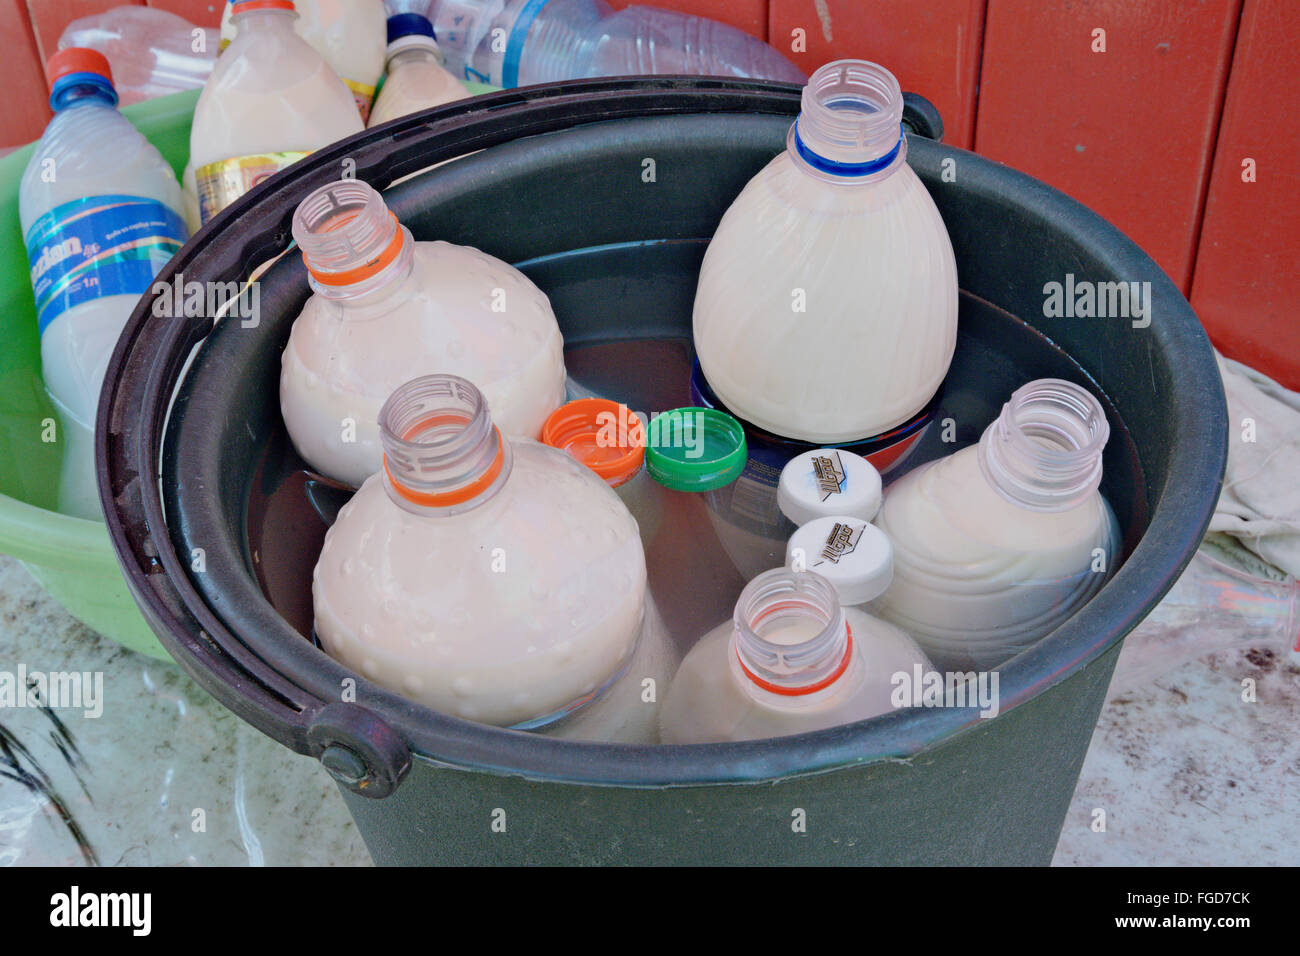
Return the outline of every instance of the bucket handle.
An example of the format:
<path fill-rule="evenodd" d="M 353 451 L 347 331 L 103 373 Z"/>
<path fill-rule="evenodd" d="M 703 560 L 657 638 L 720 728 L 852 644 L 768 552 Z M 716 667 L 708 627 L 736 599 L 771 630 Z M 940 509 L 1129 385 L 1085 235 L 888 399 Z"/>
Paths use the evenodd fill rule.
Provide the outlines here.
<path fill-rule="evenodd" d="M 903 99 L 903 113 L 902 122 L 910 132 L 937 142 L 942 142 L 944 131 L 944 125 L 940 112 L 931 101 L 917 93 L 904 91 L 902 95 Z"/>

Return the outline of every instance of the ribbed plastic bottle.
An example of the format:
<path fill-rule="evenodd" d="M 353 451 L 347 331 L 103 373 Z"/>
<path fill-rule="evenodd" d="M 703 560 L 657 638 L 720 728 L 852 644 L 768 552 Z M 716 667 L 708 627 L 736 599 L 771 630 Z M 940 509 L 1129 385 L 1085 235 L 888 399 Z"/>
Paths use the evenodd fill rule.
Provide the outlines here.
<path fill-rule="evenodd" d="M 293 31 L 294 6 L 291 0 L 235 0 L 232 19 L 239 33 L 219 59 L 196 105 L 191 134 L 190 162 L 185 174 L 193 179 L 198 217 L 204 223 L 265 178 L 323 146 L 361 131 L 365 127 L 348 88 L 319 53 Z"/>
<path fill-rule="evenodd" d="M 20 183 L 20 217 L 27 250 L 41 338 L 42 369 L 45 383 L 59 414 L 64 450 L 59 496 L 60 511 L 82 517 L 102 520 L 94 474 L 93 431 L 100 388 L 113 348 L 131 312 L 159 270 L 184 243 L 188 234 L 182 216 L 181 194 L 174 172 L 158 151 L 118 110 L 108 61 L 97 51 L 71 48 L 52 55 L 47 70 L 51 86 L 50 104 L 55 114 L 36 146 Z"/>
<path fill-rule="evenodd" d="M 299 17 L 294 24 L 295 32 L 312 46 L 329 64 L 352 93 L 364 123 L 368 118 L 384 66 L 386 35 L 386 11 L 382 0 L 294 0 Z M 232 16 L 232 4 L 228 3 L 222 16 L 220 44 L 223 50 L 235 38 L 237 31 Z"/>
<path fill-rule="evenodd" d="M 186 90 L 202 88 L 214 67 L 218 52 L 217 30 L 199 27 L 175 13 L 147 6 L 121 5 L 70 22 L 59 38 L 59 48 L 81 47 L 98 50 L 110 61 L 121 106 Z"/>
<path fill-rule="evenodd" d="M 586 77 L 665 74 L 715 75 L 803 82 L 805 75 L 778 51 L 741 30 L 712 20 L 647 6 L 632 6 L 616 12 L 602 0 L 433 0 L 430 13 L 449 68 L 463 79 L 510 87 Z"/>
<path fill-rule="evenodd" d="M 929 402 L 944 379 L 955 348 L 958 302 L 956 263 L 946 228 L 925 186 L 906 163 L 907 141 L 901 130 L 902 96 L 896 79 L 883 67 L 860 60 L 839 60 L 817 70 L 804 88 L 801 113 L 788 133 L 787 148 L 752 179 L 724 215 L 704 256 L 694 305 L 693 328 L 699 363 L 710 388 L 734 415 L 776 435 L 823 445 L 873 437 L 911 418 Z"/>
<path fill-rule="evenodd" d="M 911 634 L 941 668 L 995 667 L 1049 633 L 1097 593 L 1119 562 L 1120 534 L 1114 514 L 1099 490 L 1109 427 L 1102 406 L 1087 390 L 1065 380 L 1041 379 L 1017 389 L 977 444 L 916 469 L 886 488 L 876 523 L 889 537 L 894 547 L 894 582 L 875 605 L 879 613 Z"/>
<path fill-rule="evenodd" d="M 482 395 L 470 382 L 453 375 L 429 375 L 398 388 L 380 412 L 384 470 L 368 479 L 343 509 L 327 535 L 312 580 L 316 632 L 325 651 L 366 678 L 441 712 L 484 723 L 528 729 L 544 726 L 591 702 L 623 675 L 633 657 L 642 625 L 647 570 L 635 522 L 612 489 L 564 452 L 533 441 L 506 439 L 493 423 Z"/>
<path fill-rule="evenodd" d="M 368 126 L 376 126 L 402 116 L 468 97 L 469 92 L 460 81 L 443 67 L 441 54 L 436 42 L 432 25 L 428 19 L 417 14 L 405 13 L 388 18 L 388 42 L 385 80 L 370 115 Z"/>
<path fill-rule="evenodd" d="M 827 579 L 814 572 L 777 568 L 755 577 L 740 593 L 733 619 L 705 635 L 684 659 L 670 687 L 661 716 L 662 743 L 710 743 L 776 737 L 819 730 L 887 713 L 894 709 L 894 674 L 913 675 L 916 664 L 929 671 L 929 662 L 908 635 L 854 607 L 842 607 L 835 589 Z"/>
<path fill-rule="evenodd" d="M 403 382 L 440 370 L 474 380 L 487 397 L 493 419 L 507 437 L 537 438 L 548 415 L 564 401 L 565 378 L 562 336 L 546 295 L 516 269 L 475 249 L 443 242 L 417 242 L 387 208 L 378 192 L 362 181 L 347 178 L 319 188 L 298 205 L 291 229 L 305 262 L 313 292 L 294 324 L 282 358 L 280 397 L 285 424 L 296 449 L 316 471 L 356 487 L 380 468 L 382 451 L 377 414 L 389 395 Z"/>

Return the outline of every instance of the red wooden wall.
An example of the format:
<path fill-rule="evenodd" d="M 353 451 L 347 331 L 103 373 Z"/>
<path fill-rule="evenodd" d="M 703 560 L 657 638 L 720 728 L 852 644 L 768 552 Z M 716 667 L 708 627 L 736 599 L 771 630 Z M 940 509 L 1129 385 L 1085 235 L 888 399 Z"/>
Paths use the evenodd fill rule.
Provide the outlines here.
<path fill-rule="evenodd" d="M 945 119 L 947 141 L 1027 171 L 1074 196 L 1115 223 L 1147 250 L 1188 294 L 1218 347 L 1300 389 L 1300 322 L 1293 316 L 1300 286 L 1300 169 L 1300 0 L 610 0 L 615 7 L 648 2 L 720 20 L 763 37 L 809 72 L 829 59 L 857 56 L 886 64 L 905 87 L 935 102 Z M 36 139 L 47 121 L 42 64 L 68 21 L 126 2 L 146 3 L 213 27 L 219 20 L 223 0 L 0 0 L 0 37 L 7 50 L 0 77 L 12 100 L 0 120 L 0 148 Z M 1242 181 L 1245 159 L 1254 159 L 1254 182 Z"/>
<path fill-rule="evenodd" d="M 1190 300 L 1208 331 L 1224 353 L 1266 371 L 1293 388 L 1300 389 L 1300 170 L 1300 63 L 1300 4 L 1292 0 L 1246 0 L 1236 45 L 1206 204 Z"/>

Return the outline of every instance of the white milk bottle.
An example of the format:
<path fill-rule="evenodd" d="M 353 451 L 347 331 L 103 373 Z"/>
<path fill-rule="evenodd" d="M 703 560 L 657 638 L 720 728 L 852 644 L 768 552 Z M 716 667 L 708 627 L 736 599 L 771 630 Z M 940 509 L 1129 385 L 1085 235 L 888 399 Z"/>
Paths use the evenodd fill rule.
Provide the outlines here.
<path fill-rule="evenodd" d="M 955 260 L 946 228 L 927 190 L 905 161 L 907 142 L 901 131 L 902 97 L 896 79 L 883 67 L 860 60 L 839 60 L 816 70 L 803 91 L 802 111 L 788 133 L 787 148 L 752 179 L 724 215 L 703 259 L 694 306 L 694 339 L 702 371 L 713 392 L 734 415 L 776 435 L 821 444 L 843 443 L 876 435 L 907 420 L 927 404 L 943 380 L 955 348 L 958 302 Z"/>
<path fill-rule="evenodd" d="M 238 35 L 219 59 L 196 105 L 191 135 L 190 162 L 185 175 L 193 176 L 200 220 L 204 223 L 263 179 L 323 146 L 363 130 L 364 125 L 348 89 L 323 57 L 293 31 L 294 5 L 290 0 L 238 0 L 231 6 Z"/>
<path fill-rule="evenodd" d="M 298 16 L 293 29 L 322 56 L 349 89 L 363 121 L 369 116 L 379 79 L 383 71 L 385 55 L 385 7 L 382 0 L 294 0 Z M 222 50 L 233 41 L 237 33 L 231 4 L 227 4 L 222 16 L 220 45 Z"/>
<path fill-rule="evenodd" d="M 761 573 L 746 586 L 737 602 L 733 619 L 710 632 L 687 654 L 668 691 L 661 717 L 662 743 L 709 743 L 776 737 L 819 730 L 876 716 L 894 710 L 894 674 L 913 675 L 916 666 L 929 671 L 929 662 L 906 633 L 854 607 L 842 607 L 833 584 L 815 572 L 780 568 Z"/>
<path fill-rule="evenodd" d="M 1102 453 L 1110 431 L 1103 408 L 1088 391 L 1067 381 L 1042 378 L 1017 389 L 978 444 L 917 468 L 887 488 L 876 523 L 889 537 L 894 547 L 894 581 L 875 605 L 881 615 L 911 633 L 940 668 L 957 669 L 995 667 L 1037 641 L 1070 616 L 1099 590 L 1120 559 L 1118 524 L 1101 492 Z"/>
<path fill-rule="evenodd" d="M 514 268 L 475 249 L 442 242 L 417 242 L 389 211 L 379 193 L 361 180 L 345 179 L 319 188 L 301 202 L 293 218 L 292 233 L 303 255 L 314 292 L 295 321 L 282 358 L 280 402 L 288 433 L 300 454 L 316 471 L 355 487 L 380 468 L 382 451 L 377 419 L 382 404 L 399 385 L 415 377 L 442 370 L 472 379 L 487 397 L 492 416 L 507 437 L 537 438 L 548 415 L 564 401 L 565 377 L 562 336 L 546 295 Z"/>
<path fill-rule="evenodd" d="M 642 623 L 647 568 L 634 520 L 611 488 L 565 453 L 534 441 L 505 439 L 493 424 L 482 394 L 469 382 L 454 375 L 430 375 L 411 381 L 395 391 L 379 415 L 385 463 L 348 502 L 326 536 L 313 578 L 315 629 L 323 647 L 333 657 L 373 681 L 439 711 L 483 723 L 527 729 L 545 725 L 590 702 L 620 677 L 633 657 Z"/>
<path fill-rule="evenodd" d="M 567 453 L 607 483 L 622 500 L 636 520 L 643 546 L 648 546 L 658 530 L 663 505 L 661 488 L 650 478 L 644 466 L 645 425 L 623 404 L 594 396 L 569 402 L 552 412 L 542 428 L 542 442 Z M 635 656 L 623 676 L 593 703 L 546 729 L 548 734 L 565 738 L 627 743 L 658 743 L 659 704 L 680 661 L 680 653 L 649 591 L 645 599 L 645 620 Z"/>
<path fill-rule="evenodd" d="M 389 17 L 388 24 L 387 75 L 367 124 L 372 127 L 402 116 L 467 97 L 469 92 L 460 81 L 443 67 L 441 54 L 435 41 L 433 27 L 428 19 L 417 14 L 407 13 Z"/>
<path fill-rule="evenodd" d="M 20 183 L 20 218 L 27 249 L 40 332 L 43 378 L 59 415 L 64 452 L 59 494 L 59 510 L 76 516 L 102 520 L 94 473 L 93 430 L 101 384 L 114 346 L 132 310 L 158 271 L 187 240 L 180 191 L 174 172 L 155 147 L 115 108 L 117 100 L 107 59 L 96 51 L 71 47 L 52 55 L 48 67 L 54 116 L 37 145 Z"/>

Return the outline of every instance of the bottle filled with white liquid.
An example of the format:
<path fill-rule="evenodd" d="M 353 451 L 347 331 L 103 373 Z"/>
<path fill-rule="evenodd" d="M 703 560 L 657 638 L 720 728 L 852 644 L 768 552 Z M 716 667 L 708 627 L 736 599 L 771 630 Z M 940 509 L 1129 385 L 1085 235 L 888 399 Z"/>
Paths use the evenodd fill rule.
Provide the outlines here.
<path fill-rule="evenodd" d="M 34 150 L 20 183 L 19 206 L 39 324 L 43 378 L 57 411 L 64 449 L 58 501 L 61 512 L 102 521 L 94 471 L 93 432 L 101 384 L 114 346 L 140 296 L 150 288 L 154 276 L 187 239 L 180 189 L 173 171 L 155 147 L 116 109 L 117 99 L 107 58 L 92 49 L 68 48 L 53 55 L 48 63 L 53 117 Z"/>
<path fill-rule="evenodd" d="M 464 376 L 484 391 L 494 421 L 508 438 L 537 438 L 548 415 L 564 401 L 565 383 L 562 336 L 546 295 L 516 269 L 473 248 L 441 242 L 416 242 L 387 208 L 380 194 L 361 180 L 345 179 L 319 188 L 303 200 L 294 214 L 292 232 L 305 260 L 313 293 L 296 319 L 282 357 L 280 396 L 285 425 L 297 450 L 316 471 L 356 487 L 381 467 L 382 446 L 377 420 L 381 406 L 399 385 L 419 376 L 441 371 Z"/>
<path fill-rule="evenodd" d="M 368 126 L 376 126 L 402 116 L 468 97 L 470 93 L 459 80 L 444 68 L 432 25 L 428 19 L 417 14 L 407 13 L 390 17 L 388 21 L 388 43 L 385 80 L 370 115 Z"/>
<path fill-rule="evenodd" d="M 370 114 L 378 83 L 384 67 L 386 35 L 385 25 L 386 9 L 382 0 L 294 0 L 298 18 L 294 23 L 294 30 L 323 57 L 352 93 L 357 108 L 364 123 Z M 220 46 L 223 51 L 237 36 L 233 15 L 233 4 L 227 4 L 220 24 Z"/>
<path fill-rule="evenodd" d="M 804 89 L 801 112 L 788 133 L 787 148 L 752 179 L 724 215 L 703 259 L 694 306 L 694 339 L 702 372 L 715 395 L 739 418 L 782 437 L 822 444 L 849 442 L 875 436 L 911 418 L 931 400 L 945 376 L 955 348 L 958 304 L 956 264 L 946 228 L 925 186 L 906 163 L 907 142 L 901 130 L 902 97 L 897 81 L 885 68 L 861 60 L 839 60 L 816 70 Z"/>
<path fill-rule="evenodd" d="M 744 588 L 736 605 L 733 619 L 711 631 L 687 654 L 670 687 L 661 716 L 662 743 L 709 743 L 776 737 L 819 730 L 887 713 L 895 709 L 895 675 L 930 669 L 926 657 L 905 633 L 855 607 L 843 607 L 835 587 L 819 573 L 781 568 L 761 573 Z"/>
<path fill-rule="evenodd" d="M 993 668 L 1045 636 L 1096 594 L 1119 561 L 1120 536 L 1115 516 L 1099 489 L 1109 427 L 1102 406 L 1087 390 L 1065 380 L 1041 379 L 1017 389 L 977 444 L 917 468 L 887 488 L 875 523 L 889 536 L 894 548 L 894 581 L 875 605 L 879 613 L 912 634 L 938 666 L 952 669 Z"/>
<path fill-rule="evenodd" d="M 600 696 L 629 671 L 642 627 L 647 568 L 634 520 L 612 489 L 568 454 L 534 441 L 511 441 L 494 425 L 483 396 L 470 382 L 453 375 L 428 375 L 396 389 L 379 416 L 384 453 L 383 469 L 363 483 L 327 534 L 313 577 L 315 630 L 325 651 L 372 681 L 441 712 L 489 724 L 529 729 L 563 718 Z"/>
<path fill-rule="evenodd" d="M 229 47 L 222 53 L 196 104 L 190 142 L 190 161 L 186 170 L 187 188 L 194 190 L 199 220 L 204 223 L 261 181 L 323 146 L 363 130 L 364 124 L 349 89 L 319 53 L 293 31 L 295 12 L 292 0 L 234 0 L 232 18 L 238 33 Z"/>

